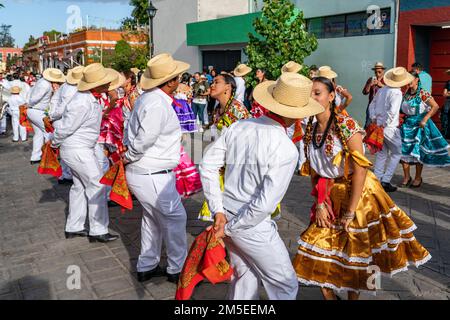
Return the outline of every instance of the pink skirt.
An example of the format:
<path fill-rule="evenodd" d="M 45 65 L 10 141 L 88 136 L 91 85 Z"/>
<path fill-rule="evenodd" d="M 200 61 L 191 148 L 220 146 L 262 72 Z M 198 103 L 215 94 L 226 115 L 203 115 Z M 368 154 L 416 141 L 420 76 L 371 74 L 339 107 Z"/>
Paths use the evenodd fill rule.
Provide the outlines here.
<path fill-rule="evenodd" d="M 181 145 L 181 153 L 180 162 L 178 166 L 174 170 L 176 177 L 176 187 L 178 192 L 183 198 L 187 198 L 192 195 L 201 191 L 202 191 L 202 186 L 199 173 L 195 165 L 187 154 Z"/>

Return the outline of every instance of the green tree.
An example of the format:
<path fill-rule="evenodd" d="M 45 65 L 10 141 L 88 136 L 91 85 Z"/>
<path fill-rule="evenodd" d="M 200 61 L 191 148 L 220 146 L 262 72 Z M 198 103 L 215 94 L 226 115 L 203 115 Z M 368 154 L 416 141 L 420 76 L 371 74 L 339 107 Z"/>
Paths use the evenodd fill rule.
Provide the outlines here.
<path fill-rule="evenodd" d="M 15 41 L 10 32 L 11 25 L 2 24 L 0 27 L 0 47 L 14 47 L 15 43 Z"/>
<path fill-rule="evenodd" d="M 53 41 L 58 40 L 59 36 L 63 33 L 53 29 L 49 31 L 45 31 L 43 34 L 43 36 L 48 36 L 50 41 Z"/>
<path fill-rule="evenodd" d="M 130 0 L 129 4 L 134 7 L 133 11 L 132 11 L 131 15 L 134 19 L 134 22 L 139 24 L 140 25 L 147 25 L 149 20 L 148 11 L 147 13 L 148 5 L 148 0 Z"/>
<path fill-rule="evenodd" d="M 262 11 L 262 16 L 253 22 L 253 26 L 256 32 L 256 35 L 249 33 L 249 41 L 247 46 L 244 50 L 248 58 L 248 65 L 255 70 L 259 68 L 265 68 L 267 77 L 271 79 L 275 79 L 279 77 L 281 73 L 281 66 L 291 60 L 303 64 L 304 59 L 317 49 L 318 44 L 314 35 L 307 32 L 306 27 L 306 23 L 302 12 L 295 8 L 294 4 L 288 0 L 263 0 L 264 5 Z M 253 73 L 247 79 L 248 83 L 254 86 L 258 83 Z M 301 72 L 306 75 L 309 70 L 305 65 Z"/>
<path fill-rule="evenodd" d="M 24 50 L 36 44 L 38 40 L 35 38 L 33 38 L 35 37 L 31 35 L 30 34 L 29 39 L 27 43 L 26 42 L 23 48 Z"/>
<path fill-rule="evenodd" d="M 114 51 L 103 53 L 103 64 L 107 67 L 113 68 L 118 71 L 124 71 L 129 70 L 133 67 L 136 67 L 140 69 L 144 69 L 146 65 L 147 61 L 148 49 L 145 47 L 132 47 L 129 43 L 124 40 L 119 40 L 116 44 Z"/>

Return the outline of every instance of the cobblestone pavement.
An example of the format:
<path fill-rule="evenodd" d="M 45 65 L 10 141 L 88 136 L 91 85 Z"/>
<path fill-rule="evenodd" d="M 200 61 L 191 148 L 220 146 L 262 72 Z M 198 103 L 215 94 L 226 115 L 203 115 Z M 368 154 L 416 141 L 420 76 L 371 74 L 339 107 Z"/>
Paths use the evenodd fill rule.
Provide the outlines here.
<path fill-rule="evenodd" d="M 64 228 L 70 186 L 58 185 L 55 178 L 36 174 L 37 165 L 30 166 L 31 141 L 13 144 L 9 137 L 0 139 L 0 300 L 13 299 L 174 299 L 175 285 L 168 282 L 163 278 L 157 278 L 142 284 L 135 280 L 135 268 L 140 246 L 140 229 L 141 209 L 136 201 L 134 211 L 122 214 L 118 207 L 110 208 L 110 230 L 121 235 L 120 239 L 107 244 L 89 243 L 86 238 L 64 239 Z M 382 288 L 376 296 L 361 296 L 365 299 L 450 299 L 450 169 L 425 169 L 423 188 L 402 190 L 391 195 L 397 204 L 409 214 L 418 226 L 415 236 L 431 251 L 433 259 L 423 267 L 398 274 L 391 279 L 382 279 Z M 295 176 L 282 203 L 282 219 L 278 221 L 279 231 L 291 254 L 296 254 L 296 238 L 307 226 L 311 201 L 309 179 Z M 196 219 L 203 197 L 201 193 L 184 202 L 188 217 L 188 239 L 190 244 L 196 235 L 202 231 L 206 224 Z M 193 299 L 222 299 L 226 298 L 227 284 L 212 285 L 204 282 L 194 293 Z M 81 289 L 67 290 L 68 266 L 79 266 L 81 273 Z M 323 299 L 318 288 L 300 286 L 297 299 Z M 401 172 L 399 167 L 393 182 L 400 183 Z M 261 298 L 267 298 L 262 290 Z M 166 263 L 163 256 L 162 266 Z"/>

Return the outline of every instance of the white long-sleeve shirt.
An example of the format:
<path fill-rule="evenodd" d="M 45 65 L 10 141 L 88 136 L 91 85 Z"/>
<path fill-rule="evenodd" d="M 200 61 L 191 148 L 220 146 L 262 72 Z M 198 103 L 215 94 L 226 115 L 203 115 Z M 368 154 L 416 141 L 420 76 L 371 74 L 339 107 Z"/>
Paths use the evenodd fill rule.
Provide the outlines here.
<path fill-rule="evenodd" d="M 54 94 L 51 99 L 50 106 L 51 104 L 49 115 L 51 120 L 53 121 L 61 119 L 66 107 L 69 102 L 78 91 L 76 85 L 72 85 L 65 82 Z"/>
<path fill-rule="evenodd" d="M 234 77 L 235 83 L 236 81 L 236 86 L 235 99 L 241 101 L 239 102 L 244 102 L 245 96 L 245 88 L 246 90 L 245 84 L 245 80 L 241 77 Z"/>
<path fill-rule="evenodd" d="M 11 84 L 10 86 L 10 81 L 6 80 L 8 79 L 3 79 L 0 84 L 1 84 L 2 88 L 2 92 L 1 93 L 3 102 L 8 102 L 9 99 L 11 95 L 10 92 Z"/>
<path fill-rule="evenodd" d="M 40 78 L 36 83 L 31 89 L 29 95 L 29 99 L 28 103 L 30 108 L 36 109 L 44 111 L 49 106 L 53 91 L 52 87 L 50 82 L 43 78 Z"/>
<path fill-rule="evenodd" d="M 24 98 L 22 97 L 18 94 L 12 94 L 9 99 L 8 102 L 8 108 L 10 112 L 19 112 L 19 107 L 24 104 L 26 103 Z"/>
<path fill-rule="evenodd" d="M 227 216 L 228 222 L 225 227 L 225 234 L 231 236 L 242 230 L 251 228 L 268 218 L 282 199 L 286 192 L 298 161 L 298 150 L 288 137 L 284 128 L 277 122 L 265 116 L 256 119 L 241 120 L 231 125 L 228 129 L 220 138 L 210 145 L 204 155 L 200 168 L 201 179 L 205 196 L 212 214 L 223 211 Z M 223 193 L 220 188 L 219 175 L 219 169 L 225 165 L 225 188 Z"/>
<path fill-rule="evenodd" d="M 128 123 L 128 139 L 127 144 L 128 150 L 124 156 L 131 162 L 127 167 L 127 171 L 131 171 L 138 174 L 146 174 L 167 169 L 174 169 L 178 164 L 180 159 L 181 137 L 181 131 L 178 118 L 172 106 L 172 99 L 158 87 L 152 90 L 145 92 L 137 99 Z"/>
<path fill-rule="evenodd" d="M 55 127 L 54 135 L 52 141 L 52 146 L 64 148 L 66 147 L 75 148 L 94 148 L 99 136 L 102 117 L 102 112 L 101 107 L 96 98 L 88 91 L 86 92 L 77 92 L 73 97 L 66 107 L 66 109 L 61 119 L 61 123 Z"/>
<path fill-rule="evenodd" d="M 27 83 L 17 79 L 14 80 L 10 82 L 10 87 L 18 86 L 21 90 L 20 93 L 20 95 L 25 101 L 28 101 L 29 97 L 29 94 L 31 90 L 31 88 Z"/>
<path fill-rule="evenodd" d="M 384 86 L 383 88 L 379 89 L 377 93 L 369 106 L 369 116 L 371 120 L 375 119 L 378 126 L 382 126 L 386 128 L 395 128 L 399 126 L 399 114 L 403 96 L 400 88 L 393 88 L 388 86 Z"/>

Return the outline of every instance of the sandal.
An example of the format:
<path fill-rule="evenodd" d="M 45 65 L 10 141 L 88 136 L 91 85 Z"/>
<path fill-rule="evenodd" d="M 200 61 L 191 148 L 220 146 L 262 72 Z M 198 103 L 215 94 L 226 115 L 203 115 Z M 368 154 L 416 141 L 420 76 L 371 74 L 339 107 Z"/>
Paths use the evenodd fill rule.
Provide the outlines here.
<path fill-rule="evenodd" d="M 406 188 L 410 186 L 412 182 L 412 178 L 410 177 L 408 181 L 406 182 L 408 183 L 403 183 L 397 186 L 400 188 Z"/>
<path fill-rule="evenodd" d="M 415 185 L 411 183 L 410 188 L 419 188 L 422 184 L 423 180 L 421 177 L 420 182 L 418 185 Z"/>

